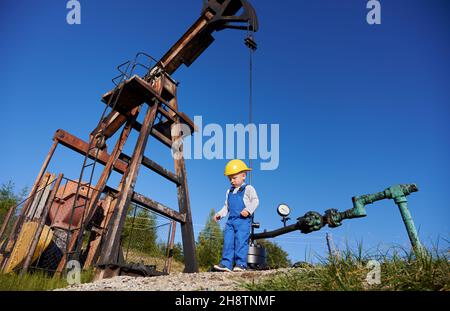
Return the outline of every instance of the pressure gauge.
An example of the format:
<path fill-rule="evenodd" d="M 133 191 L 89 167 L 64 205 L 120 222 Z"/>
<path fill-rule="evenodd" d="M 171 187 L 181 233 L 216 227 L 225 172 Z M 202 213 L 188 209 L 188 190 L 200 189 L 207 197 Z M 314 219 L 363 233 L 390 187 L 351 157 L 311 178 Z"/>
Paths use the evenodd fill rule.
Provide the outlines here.
<path fill-rule="evenodd" d="M 287 204 L 279 204 L 277 208 L 277 211 L 279 215 L 283 217 L 287 217 L 290 213 L 290 209 Z"/>

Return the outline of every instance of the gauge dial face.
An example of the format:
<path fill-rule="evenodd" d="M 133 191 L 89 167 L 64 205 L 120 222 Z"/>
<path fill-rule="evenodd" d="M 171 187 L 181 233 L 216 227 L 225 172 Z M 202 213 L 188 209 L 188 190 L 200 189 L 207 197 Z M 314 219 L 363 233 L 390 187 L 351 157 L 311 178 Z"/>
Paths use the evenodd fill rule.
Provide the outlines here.
<path fill-rule="evenodd" d="M 277 211 L 279 215 L 285 217 L 289 215 L 290 213 L 290 207 L 289 209 L 288 205 L 284 204 L 279 204 L 277 208 Z"/>

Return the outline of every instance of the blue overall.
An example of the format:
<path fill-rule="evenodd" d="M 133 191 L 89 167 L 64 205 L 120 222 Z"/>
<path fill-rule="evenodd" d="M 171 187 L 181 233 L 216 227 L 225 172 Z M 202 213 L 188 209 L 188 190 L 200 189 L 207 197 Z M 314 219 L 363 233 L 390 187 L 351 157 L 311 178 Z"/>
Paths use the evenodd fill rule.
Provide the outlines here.
<path fill-rule="evenodd" d="M 240 215 L 241 211 L 245 208 L 244 200 L 244 196 L 246 184 L 243 184 L 235 195 L 233 192 L 234 187 L 231 188 L 228 195 L 228 209 L 229 215 L 224 232 L 224 240 L 221 264 L 230 269 L 233 269 L 233 260 L 235 264 L 247 268 L 247 258 L 249 245 L 248 244 L 251 228 L 251 216 L 245 217 Z"/>

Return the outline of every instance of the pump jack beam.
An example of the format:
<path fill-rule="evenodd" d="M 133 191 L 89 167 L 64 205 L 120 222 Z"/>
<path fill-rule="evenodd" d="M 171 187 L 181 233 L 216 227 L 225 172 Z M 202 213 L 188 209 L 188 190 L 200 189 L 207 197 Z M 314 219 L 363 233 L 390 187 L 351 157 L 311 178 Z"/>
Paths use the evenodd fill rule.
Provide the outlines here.
<path fill-rule="evenodd" d="M 165 74 L 171 75 L 183 64 L 189 67 L 215 40 L 212 34 L 216 31 L 220 31 L 226 29 L 234 29 L 247 30 L 255 32 L 259 30 L 259 23 L 254 7 L 246 0 L 206 0 L 204 3 L 200 17 L 186 32 L 166 53 L 148 73 L 144 79 L 148 82 L 156 72 L 161 71 Z M 111 136 L 126 122 L 126 116 L 115 111 L 111 111 L 105 119 L 107 124 L 104 134 L 106 138 Z M 103 96 L 103 101 L 107 102 L 108 96 L 113 93 L 110 91 Z M 242 15 L 235 16 L 242 8 Z M 153 136 L 158 136 L 158 133 L 152 133 Z M 161 141 L 161 137 L 155 137 Z M 167 141 L 163 142 L 167 145 Z M 141 83 L 141 81 L 135 81 Z"/>

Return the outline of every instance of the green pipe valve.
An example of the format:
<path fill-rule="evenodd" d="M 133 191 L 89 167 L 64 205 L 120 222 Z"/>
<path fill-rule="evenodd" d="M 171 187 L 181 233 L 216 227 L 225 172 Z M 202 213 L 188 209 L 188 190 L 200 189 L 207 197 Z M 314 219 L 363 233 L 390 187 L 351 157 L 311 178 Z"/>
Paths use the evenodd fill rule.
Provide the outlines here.
<path fill-rule="evenodd" d="M 407 207 L 407 201 L 406 196 L 414 192 L 418 192 L 418 187 L 414 184 L 402 184 L 392 186 L 381 192 L 352 197 L 353 207 L 341 213 L 336 209 L 330 209 L 326 210 L 323 216 L 319 213 L 314 211 L 309 211 L 304 216 L 297 218 L 297 223 L 267 232 L 257 233 L 253 232 L 251 236 L 252 240 L 271 238 L 294 231 L 299 230 L 305 234 L 319 230 L 325 226 L 332 228 L 341 226 L 344 219 L 360 218 L 366 216 L 366 205 L 371 204 L 377 201 L 385 199 L 393 199 L 398 206 L 410 240 L 416 256 L 424 254 L 419 238 L 410 213 Z"/>

